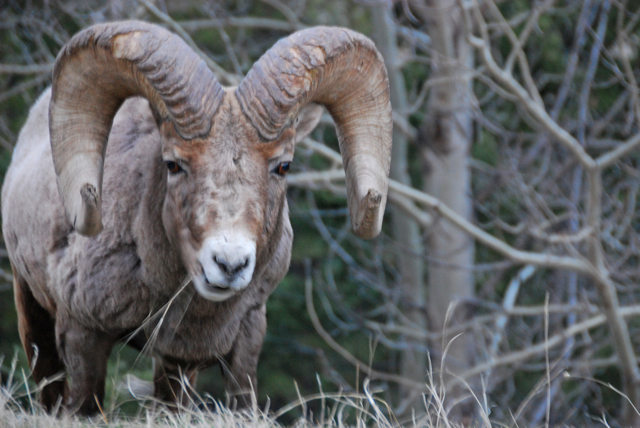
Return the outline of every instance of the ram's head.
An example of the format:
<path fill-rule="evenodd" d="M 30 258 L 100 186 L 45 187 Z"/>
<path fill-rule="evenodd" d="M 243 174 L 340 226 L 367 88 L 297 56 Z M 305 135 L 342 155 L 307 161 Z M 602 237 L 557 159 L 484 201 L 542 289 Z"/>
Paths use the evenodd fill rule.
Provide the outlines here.
<path fill-rule="evenodd" d="M 101 232 L 101 188 L 106 145 L 114 116 L 126 98 L 138 95 L 147 98 L 160 129 L 163 161 L 166 167 L 163 220 L 168 237 L 179 250 L 200 294 L 211 300 L 225 300 L 249 284 L 255 269 L 260 269 L 281 237 L 285 199 L 285 175 L 293 158 L 295 141 L 314 127 L 320 114 L 314 103 L 325 105 L 336 123 L 346 174 L 348 201 L 353 229 L 360 237 L 371 238 L 379 233 L 386 201 L 391 139 L 391 117 L 387 77 L 383 62 L 370 39 L 346 29 L 316 28 L 299 32 L 277 43 L 253 67 L 238 88 L 223 88 L 202 60 L 180 38 L 156 26 L 139 22 L 124 22 L 94 26 L 76 35 L 60 54 L 56 63 L 50 115 L 51 144 L 60 194 L 70 223 L 82 235 L 93 236 Z"/>

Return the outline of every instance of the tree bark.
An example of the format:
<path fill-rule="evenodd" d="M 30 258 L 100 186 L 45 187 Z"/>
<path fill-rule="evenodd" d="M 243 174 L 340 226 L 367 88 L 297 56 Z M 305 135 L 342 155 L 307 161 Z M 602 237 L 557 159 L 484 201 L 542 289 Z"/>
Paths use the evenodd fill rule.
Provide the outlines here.
<path fill-rule="evenodd" d="M 456 0 L 423 0 L 416 8 L 419 15 L 427 24 L 431 39 L 433 72 L 430 78 L 440 80 L 431 89 L 427 113 L 419 134 L 419 142 L 424 163 L 424 189 L 467 220 L 472 220 L 471 175 L 469 163 L 473 121 L 471 108 L 473 97 L 470 75 L 473 68 L 473 51 L 466 41 L 461 12 Z M 475 251 L 474 242 L 466 233 L 444 220 L 437 220 L 428 234 L 427 251 L 430 260 L 428 274 L 428 312 L 431 331 L 442 331 L 447 325 L 466 320 L 469 316 L 465 303 L 454 305 L 458 301 L 474 297 L 475 283 L 472 269 Z M 473 364 L 473 336 L 468 334 L 457 338 L 449 337 L 431 344 L 434 371 L 442 368 L 445 372 L 460 373 Z M 472 417 L 472 400 L 465 400 L 463 404 L 452 409 L 454 419 Z M 459 390 L 447 391 L 448 403 L 457 402 L 470 391 Z M 446 355 L 443 362 L 442 357 L 446 349 Z"/>

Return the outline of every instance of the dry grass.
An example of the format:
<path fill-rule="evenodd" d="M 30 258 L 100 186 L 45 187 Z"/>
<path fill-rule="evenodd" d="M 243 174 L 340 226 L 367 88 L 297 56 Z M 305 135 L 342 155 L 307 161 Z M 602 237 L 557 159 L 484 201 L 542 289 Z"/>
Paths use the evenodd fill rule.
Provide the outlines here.
<path fill-rule="evenodd" d="M 37 405 L 27 409 L 6 394 L 3 389 L 0 398 L 0 426 L 8 428 L 25 428 L 29 427 L 48 428 L 74 428 L 98 426 L 103 427 L 135 428 L 140 427 L 170 427 L 174 428 L 191 427 L 281 427 L 276 417 L 282 412 L 267 415 L 264 411 L 257 409 L 244 412 L 234 412 L 220 405 L 204 410 L 197 408 L 183 409 L 176 414 L 161 407 L 146 403 L 139 415 L 129 417 L 116 414 L 102 414 L 88 419 L 64 415 L 56 417 L 44 413 Z M 450 426 L 443 418 L 420 418 L 403 424 L 383 412 L 387 411 L 383 403 L 369 404 L 366 396 L 322 395 L 310 398 L 322 400 L 327 406 L 322 415 L 315 417 L 308 412 L 306 418 L 300 418 L 291 426 L 298 427 L 325 427 L 360 426 L 394 427 L 399 426 L 441 427 Z M 305 406 L 301 402 L 293 406 Z"/>
<path fill-rule="evenodd" d="M 46 413 L 37 402 L 38 388 L 33 386 L 26 371 L 18 369 L 17 359 L 14 359 L 7 377 L 6 369 L 0 387 L 0 428 L 83 428 L 94 427 L 117 428 L 167 428 L 206 427 L 225 428 L 229 427 L 276 428 L 287 426 L 296 428 L 371 427 L 390 428 L 401 427 L 440 428 L 460 428 L 463 424 L 451 422 L 445 409 L 443 389 L 437 386 L 441 381 L 433 376 L 428 376 L 427 393 L 423 395 L 425 412 L 401 419 L 395 416 L 390 406 L 383 400 L 379 398 L 380 392 L 371 387 L 368 380 L 363 381 L 363 393 L 331 393 L 322 391 L 312 396 L 302 397 L 280 409 L 259 408 L 254 404 L 253 410 L 234 412 L 208 396 L 199 396 L 191 390 L 192 402 L 190 406 L 175 413 L 149 397 L 137 395 L 131 390 L 132 384 L 126 380 L 130 375 L 112 379 L 113 383 L 120 386 L 112 391 L 103 412 L 91 418 L 80 418 L 60 411 L 56 417 Z M 519 419 L 518 415 L 528 404 L 530 396 L 523 401 L 519 409 L 511 414 L 511 421 L 490 420 L 491 399 L 485 394 L 477 396 L 470 392 L 476 404 L 477 413 L 475 421 L 463 425 L 469 427 L 502 428 L 549 427 L 549 424 L 530 425 Z M 620 427 L 619 423 L 609 420 L 604 416 L 596 417 L 592 416 L 584 427 Z M 134 415 L 126 414 L 124 407 L 134 401 L 137 409 Z M 294 421 L 285 425 L 282 420 Z M 568 428 L 574 425 L 560 425 Z M 122 384 L 125 390 L 123 395 Z"/>
<path fill-rule="evenodd" d="M 285 415 L 300 415 L 289 427 L 395 427 L 454 428 L 458 426 L 449 421 L 444 410 L 443 401 L 435 387 L 430 388 L 430 394 L 425 395 L 426 413 L 403 420 L 396 418 L 387 403 L 377 397 L 367 381 L 364 382 L 364 392 L 359 394 L 331 393 L 323 392 L 307 397 L 302 397 L 280 409 L 274 411 L 268 407 L 261 409 L 256 406 L 250 411 L 234 412 L 209 397 L 195 396 L 192 405 L 177 412 L 170 411 L 162 405 L 147 398 L 136 399 L 139 409 L 136 415 L 125 415 L 121 408 L 122 403 L 131 401 L 130 395 L 127 399 L 118 398 L 119 404 L 109 405 L 105 411 L 91 418 L 79 418 L 60 411 L 57 417 L 47 414 L 37 403 L 37 387 L 33 387 L 26 372 L 17 368 L 17 360 L 13 361 L 8 377 L 0 388 L 0 428 L 81 428 L 89 427 L 134 428 L 231 427 L 269 428 L 283 426 L 281 421 Z M 492 426 L 486 416 L 474 426 Z M 310 407 L 320 410 L 314 414 Z"/>

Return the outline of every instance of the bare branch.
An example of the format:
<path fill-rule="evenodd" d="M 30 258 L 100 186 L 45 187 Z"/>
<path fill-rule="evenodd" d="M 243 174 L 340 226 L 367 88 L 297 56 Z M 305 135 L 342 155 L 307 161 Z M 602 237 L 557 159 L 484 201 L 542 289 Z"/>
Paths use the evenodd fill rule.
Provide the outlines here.
<path fill-rule="evenodd" d="M 0 103 L 27 90 L 44 83 L 48 81 L 52 77 L 47 74 L 42 74 L 32 79 L 25 81 L 13 87 L 9 90 L 0 94 Z"/>
<path fill-rule="evenodd" d="M 21 65 L 4 64 L 0 64 L 0 74 L 4 74 L 27 75 L 32 74 L 51 73 L 53 69 L 53 63 L 48 64 Z"/>
<path fill-rule="evenodd" d="M 478 365 L 465 372 L 460 374 L 458 378 L 451 381 L 452 384 L 459 384 L 463 381 L 472 377 L 493 369 L 497 367 L 506 365 L 517 364 L 535 356 L 542 354 L 555 347 L 563 343 L 567 338 L 605 324 L 608 320 L 604 314 L 600 314 L 580 322 L 565 330 L 550 337 L 544 342 L 529 347 L 523 350 L 514 352 L 494 359 Z M 625 317 L 640 316 L 640 306 L 627 307 L 620 308 L 620 314 Z"/>
<path fill-rule="evenodd" d="M 359 360 L 335 341 L 326 331 L 322 326 L 315 310 L 313 302 L 313 293 L 312 288 L 313 286 L 308 265 L 305 283 L 305 295 L 308 313 L 317 332 L 328 345 L 343 358 L 356 367 L 361 370 L 369 376 L 375 379 L 379 379 L 391 382 L 421 391 L 426 391 L 426 384 L 408 379 L 392 374 L 380 372 L 372 368 L 367 364 Z"/>
<path fill-rule="evenodd" d="M 616 162 L 621 158 L 629 154 L 633 151 L 637 149 L 640 144 L 640 132 L 633 137 L 627 141 L 620 145 L 615 149 L 603 155 L 596 159 L 596 163 L 599 169 L 602 170 L 612 165 Z"/>
<path fill-rule="evenodd" d="M 278 0 L 261 0 L 262 2 L 271 6 L 281 12 L 289 22 L 289 23 L 299 29 L 302 25 L 298 18 L 292 10 L 285 4 Z"/>
<path fill-rule="evenodd" d="M 252 28 L 273 30 L 287 32 L 291 32 L 307 28 L 303 25 L 269 18 L 249 17 L 226 17 L 228 18 L 201 20 L 179 21 L 180 26 L 187 31 L 194 32 L 203 29 L 219 28 L 220 27 L 226 28 L 230 27 L 239 28 Z"/>
<path fill-rule="evenodd" d="M 512 70 L 512 66 L 513 62 L 517 56 L 524 55 L 522 48 L 526 42 L 533 29 L 537 27 L 539 18 L 540 18 L 541 14 L 550 8 L 555 0 L 545 0 L 544 2 L 534 5 L 534 9 L 527 20 L 525 27 L 520 34 L 516 45 L 510 54 L 505 64 L 505 68 L 508 70 Z M 513 22 L 508 22 L 504 21 L 510 30 L 514 26 Z"/>
<path fill-rule="evenodd" d="M 515 79 L 511 74 L 501 69 L 495 61 L 491 53 L 489 40 L 485 22 L 476 3 L 474 9 L 477 24 L 481 27 L 482 38 L 475 37 L 470 32 L 469 24 L 467 24 L 468 41 L 481 52 L 481 56 L 488 71 L 502 84 L 519 99 L 522 104 L 533 117 L 549 132 L 571 151 L 587 169 L 592 169 L 596 167 L 595 161 L 588 155 L 584 149 L 575 138 L 556 123 L 549 115 L 542 105 L 537 103 L 519 83 Z"/>
<path fill-rule="evenodd" d="M 409 140 L 414 141 L 417 139 L 417 131 L 408 121 L 401 113 L 394 111 L 393 114 L 393 119 L 395 128 L 402 133 L 403 136 Z"/>
<path fill-rule="evenodd" d="M 579 258 L 539 253 L 528 252 L 515 249 L 503 241 L 489 234 L 471 223 L 440 202 L 437 198 L 390 179 L 389 184 L 389 190 L 425 206 L 432 210 L 435 215 L 440 215 L 473 237 L 481 243 L 494 250 L 499 252 L 511 260 L 521 263 L 544 267 L 569 269 L 583 274 L 594 275 L 594 269 L 586 260 Z M 314 143 L 307 138 L 300 143 L 309 148 L 318 148 L 318 152 L 335 161 L 341 161 L 340 155 L 329 148 L 318 143 Z M 297 179 L 293 173 L 289 183 L 295 185 L 300 185 L 311 182 L 314 177 L 324 182 L 330 174 L 305 175 L 302 179 Z M 330 172 L 331 179 L 343 179 L 344 173 L 341 169 Z"/>
<path fill-rule="evenodd" d="M 503 298 L 503 307 L 506 312 L 513 309 L 521 285 L 525 282 L 536 272 L 536 268 L 530 265 L 528 265 L 521 269 L 518 273 L 511 281 Z M 504 330 L 508 320 L 507 315 L 502 315 L 495 321 L 495 326 L 496 332 L 493 338 L 490 350 L 491 355 L 495 355 L 502 340 Z M 548 304 L 544 306 L 548 309 Z"/>
<path fill-rule="evenodd" d="M 522 48 L 522 43 L 500 12 L 497 6 L 493 0 L 486 0 L 495 17 L 499 20 L 503 27 L 513 46 L 513 53 L 518 59 L 520 70 L 525 82 L 525 85 L 532 100 L 540 107 L 544 107 L 544 104 L 536 87 L 530 72 L 530 68 L 525 54 Z M 508 60 L 505 69 L 506 73 L 512 73 L 511 64 Z"/>

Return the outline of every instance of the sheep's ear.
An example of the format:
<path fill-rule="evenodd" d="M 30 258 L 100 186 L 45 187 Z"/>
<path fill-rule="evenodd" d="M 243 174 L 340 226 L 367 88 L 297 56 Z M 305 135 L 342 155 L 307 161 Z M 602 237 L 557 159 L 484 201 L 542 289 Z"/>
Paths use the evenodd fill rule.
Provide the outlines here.
<path fill-rule="evenodd" d="M 294 125 L 296 132 L 296 142 L 299 142 L 315 129 L 319 122 L 323 113 L 324 109 L 320 104 L 310 103 L 303 107 L 298 116 Z"/>

